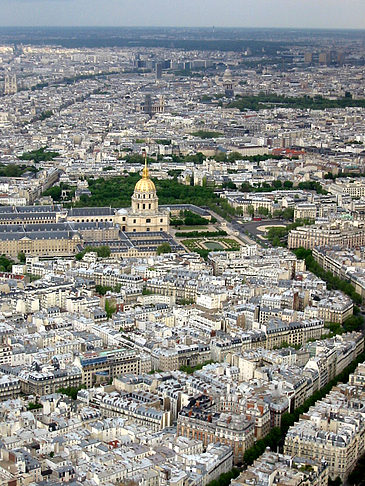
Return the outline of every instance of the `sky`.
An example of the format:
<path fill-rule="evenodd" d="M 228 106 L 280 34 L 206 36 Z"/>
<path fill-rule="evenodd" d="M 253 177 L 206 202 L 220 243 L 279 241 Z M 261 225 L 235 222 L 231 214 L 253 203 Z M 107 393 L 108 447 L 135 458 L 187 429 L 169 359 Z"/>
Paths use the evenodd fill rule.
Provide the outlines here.
<path fill-rule="evenodd" d="M 0 26 L 179 26 L 254 27 L 325 28 L 365 29 L 365 0 L 0 0 Z"/>

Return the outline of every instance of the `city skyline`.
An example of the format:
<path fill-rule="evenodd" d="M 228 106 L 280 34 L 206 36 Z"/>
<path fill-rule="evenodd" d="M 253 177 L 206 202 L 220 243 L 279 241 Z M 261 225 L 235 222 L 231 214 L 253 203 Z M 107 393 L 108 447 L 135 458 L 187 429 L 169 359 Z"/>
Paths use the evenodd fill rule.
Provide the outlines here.
<path fill-rule="evenodd" d="M 0 0 L 2 11 L 0 26 L 73 26 L 98 26 L 102 27 L 113 26 L 138 26 L 206 27 L 210 26 L 223 27 L 288 28 L 365 29 L 365 4 L 359 0 L 351 0 L 345 3 L 338 0 L 323 0 L 319 2 L 312 0 L 279 0 L 272 2 L 265 0 L 233 0 L 227 10 L 227 5 L 220 0 L 203 0 L 182 2 L 169 0 L 152 0 L 138 3 L 127 0 L 107 0 L 101 3 L 96 0 Z"/>
<path fill-rule="evenodd" d="M 147 0 L 143 3 L 121 0 L 0 0 L 0 23 L 29 23 L 0 29 L 0 486 L 365 486 L 365 51 L 365 30 L 350 30 L 362 26 L 365 10 L 358 0 L 231 0 Z"/>

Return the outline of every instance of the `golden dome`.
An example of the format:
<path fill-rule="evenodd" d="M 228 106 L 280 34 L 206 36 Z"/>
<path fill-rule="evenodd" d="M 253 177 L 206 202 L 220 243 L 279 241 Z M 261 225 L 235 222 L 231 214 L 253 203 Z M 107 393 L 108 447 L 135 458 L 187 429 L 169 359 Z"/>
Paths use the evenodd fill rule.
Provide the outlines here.
<path fill-rule="evenodd" d="M 135 188 L 135 192 L 147 193 L 148 192 L 155 192 L 156 190 L 155 186 L 152 180 L 148 178 L 149 179 L 145 179 L 141 178 L 136 184 Z"/>
<path fill-rule="evenodd" d="M 157 191 L 153 182 L 149 177 L 149 171 L 147 165 L 147 157 L 145 160 L 145 166 L 142 173 L 142 179 L 141 179 L 136 183 L 134 192 L 144 193 L 155 192 Z"/>

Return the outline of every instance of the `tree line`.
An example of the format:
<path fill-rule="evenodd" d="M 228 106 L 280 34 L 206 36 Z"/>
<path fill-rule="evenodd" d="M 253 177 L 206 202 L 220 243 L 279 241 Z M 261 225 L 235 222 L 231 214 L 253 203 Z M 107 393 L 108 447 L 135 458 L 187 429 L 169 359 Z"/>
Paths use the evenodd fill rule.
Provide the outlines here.
<path fill-rule="evenodd" d="M 272 93 L 271 94 L 260 93 L 260 94 L 251 96 L 245 95 L 243 96 L 237 95 L 235 100 L 225 105 L 229 108 L 237 108 L 241 111 L 251 110 L 252 111 L 257 111 L 265 109 L 276 108 L 310 109 L 315 110 L 322 110 L 332 108 L 365 107 L 365 99 L 353 99 L 350 97 L 345 97 L 333 100 L 317 95 L 313 97 L 308 96 L 294 97 L 289 97 Z"/>
<path fill-rule="evenodd" d="M 299 248 L 292 251 L 300 259 L 305 260 L 306 268 L 313 273 L 318 277 L 326 282 L 328 289 L 331 290 L 331 289 L 340 290 L 350 297 L 355 304 L 362 304 L 362 299 L 361 295 L 357 293 L 354 286 L 348 281 L 336 276 L 331 272 L 324 269 L 314 258 L 311 250 L 307 250 L 303 248 Z"/>
<path fill-rule="evenodd" d="M 299 421 L 300 416 L 308 411 L 310 407 L 314 405 L 318 401 L 324 398 L 331 390 L 335 386 L 340 382 L 345 384 L 348 380 L 350 374 L 354 372 L 358 364 L 363 362 L 365 359 L 365 352 L 362 352 L 357 358 L 338 375 L 334 378 L 326 385 L 311 396 L 302 405 L 295 409 L 292 413 L 288 412 L 282 415 L 281 424 L 280 428 L 276 427 L 271 430 L 269 434 L 262 439 L 256 441 L 254 445 L 246 450 L 244 454 L 244 461 L 246 465 L 251 465 L 260 456 L 265 452 L 267 446 L 272 450 L 275 450 L 284 444 L 285 437 L 288 430 L 294 423 Z"/>

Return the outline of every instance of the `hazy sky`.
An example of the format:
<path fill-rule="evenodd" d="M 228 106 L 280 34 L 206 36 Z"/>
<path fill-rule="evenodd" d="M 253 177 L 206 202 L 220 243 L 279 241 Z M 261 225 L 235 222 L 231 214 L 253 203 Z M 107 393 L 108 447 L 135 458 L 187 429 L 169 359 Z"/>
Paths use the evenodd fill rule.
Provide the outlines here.
<path fill-rule="evenodd" d="M 0 0 L 0 25 L 5 26 L 147 26 L 209 26 L 266 27 L 303 27 L 326 28 L 365 28 L 365 0 Z"/>

